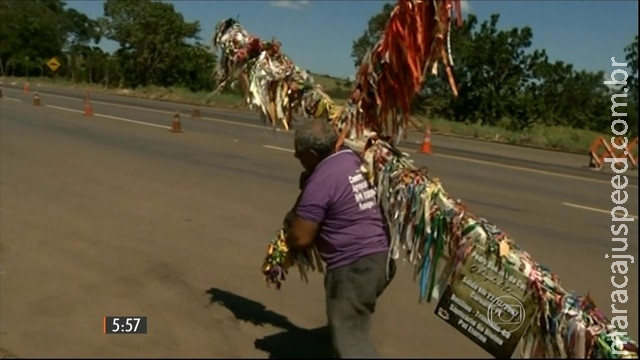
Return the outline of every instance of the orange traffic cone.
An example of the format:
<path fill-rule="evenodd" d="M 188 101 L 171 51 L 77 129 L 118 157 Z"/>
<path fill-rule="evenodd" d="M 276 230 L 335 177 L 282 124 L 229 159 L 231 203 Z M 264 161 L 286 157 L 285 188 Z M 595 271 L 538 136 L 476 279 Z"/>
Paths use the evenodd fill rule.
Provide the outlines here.
<path fill-rule="evenodd" d="M 30 87 L 29 83 L 25 83 L 23 87 L 23 92 L 26 94 L 30 92 Z"/>
<path fill-rule="evenodd" d="M 89 93 L 87 92 L 85 96 L 84 103 L 84 115 L 87 116 L 93 116 L 93 110 L 91 104 Z"/>
<path fill-rule="evenodd" d="M 176 110 L 172 123 L 171 132 L 174 133 L 182 133 L 183 131 L 181 127 L 181 122 L 179 113 Z"/>
<path fill-rule="evenodd" d="M 431 146 L 431 131 L 430 124 L 427 124 L 425 132 L 424 139 L 422 145 L 420 149 L 420 152 L 424 154 L 431 154 L 432 151 Z"/>
<path fill-rule="evenodd" d="M 33 104 L 35 106 L 41 106 L 41 100 L 40 100 L 38 92 L 37 91 L 34 95 Z"/>
<path fill-rule="evenodd" d="M 195 107 L 197 108 L 194 108 L 192 114 L 192 118 L 199 118 L 201 117 L 201 113 L 199 108 Z"/>

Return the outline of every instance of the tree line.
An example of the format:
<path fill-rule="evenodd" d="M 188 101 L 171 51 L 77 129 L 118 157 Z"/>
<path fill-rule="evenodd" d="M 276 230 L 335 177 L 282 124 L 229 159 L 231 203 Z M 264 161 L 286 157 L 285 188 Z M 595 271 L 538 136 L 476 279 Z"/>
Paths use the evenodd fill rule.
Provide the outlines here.
<path fill-rule="evenodd" d="M 536 125 L 563 126 L 609 133 L 612 120 L 611 97 L 614 93 L 623 93 L 618 89 L 613 89 L 604 84 L 605 76 L 609 78 L 610 74 L 575 69 L 572 64 L 561 61 L 550 61 L 544 49 L 531 49 L 533 33 L 530 27 L 514 28 L 502 31 L 498 28 L 499 15 L 495 14 L 481 23 L 475 15 L 468 15 L 460 28 L 453 27 L 451 37 L 451 50 L 454 63 L 454 74 L 459 90 L 459 97 L 453 98 L 443 70 L 439 76 L 428 78 L 422 91 L 413 102 L 414 112 L 434 117 L 469 123 L 497 126 L 515 131 L 522 131 Z M 637 34 L 624 49 L 627 58 L 616 61 L 628 63 L 627 121 L 636 136 L 638 128 L 637 108 L 638 96 L 637 52 L 638 46 Z M 369 48 L 377 42 L 393 8 L 392 4 L 385 4 L 380 12 L 371 18 L 362 36 L 353 42 L 352 51 L 355 66 L 358 66 Z"/>
<path fill-rule="evenodd" d="M 203 45 L 199 21 L 188 22 L 170 3 L 151 0 L 105 0 L 103 16 L 94 19 L 69 7 L 61 0 L 0 1 L 0 74 L 21 77 L 47 76 L 112 87 L 134 88 L 143 86 L 184 87 L 194 91 L 211 91 L 214 87 L 213 72 L 217 57 L 210 52 L 208 37 Z M 604 85 L 605 73 L 580 70 L 563 61 L 550 61 L 545 51 L 531 48 L 533 32 L 529 27 L 498 30 L 499 15 L 495 14 L 483 22 L 473 15 L 468 15 L 460 28 L 453 27 L 451 39 L 455 78 L 459 88 L 459 96 L 454 99 L 442 71 L 440 77 L 429 77 L 413 104 L 413 113 L 462 122 L 498 126 L 520 132 L 536 125 L 556 125 L 607 132 L 611 122 L 611 95 L 614 90 Z M 371 18 L 362 36 L 354 41 L 351 55 L 357 68 L 369 48 L 376 43 L 394 6 L 386 3 L 380 12 Z M 629 67 L 628 119 L 630 127 L 637 134 L 637 106 L 638 92 L 637 53 L 637 34 L 624 49 Z M 113 41 L 120 45 L 113 54 L 106 53 L 98 45 L 103 38 Z M 53 73 L 46 64 L 53 56 L 62 65 Z M 348 92 L 343 88 L 341 94 L 329 94 L 340 98 Z"/>
<path fill-rule="evenodd" d="M 209 50 L 209 46 L 201 43 L 200 33 L 202 29 L 198 21 L 188 22 L 170 3 L 148 0 L 105 0 L 104 5 L 104 16 L 94 19 L 67 6 L 62 0 L 0 1 L 0 71 L 9 76 L 53 76 L 79 82 L 102 84 L 109 87 L 169 86 L 181 86 L 197 91 L 213 89 L 212 74 L 217 59 Z M 97 46 L 103 38 L 119 43 L 119 48 L 112 54 L 107 53 Z M 53 57 L 62 65 L 54 72 L 45 64 Z"/>

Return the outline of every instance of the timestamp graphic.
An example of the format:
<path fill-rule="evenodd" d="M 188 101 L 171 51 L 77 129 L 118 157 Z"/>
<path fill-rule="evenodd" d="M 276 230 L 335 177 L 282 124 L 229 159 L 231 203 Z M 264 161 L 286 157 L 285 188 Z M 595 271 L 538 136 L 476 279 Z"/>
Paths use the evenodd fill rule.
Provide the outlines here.
<path fill-rule="evenodd" d="M 147 334 L 147 316 L 103 316 L 103 334 Z"/>

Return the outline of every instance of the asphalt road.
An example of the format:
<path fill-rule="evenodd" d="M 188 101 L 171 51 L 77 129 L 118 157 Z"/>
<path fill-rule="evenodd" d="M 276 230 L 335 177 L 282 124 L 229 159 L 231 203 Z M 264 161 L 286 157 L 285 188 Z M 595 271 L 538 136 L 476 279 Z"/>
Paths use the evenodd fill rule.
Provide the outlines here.
<path fill-rule="evenodd" d="M 182 106 L 184 134 L 169 133 L 173 109 L 163 103 L 129 99 L 114 101 L 94 95 L 94 117 L 83 117 L 81 97 L 40 93 L 43 106 L 33 107 L 31 95 L 5 88 L 0 104 L 0 347 L 19 357 L 269 357 L 325 355 L 322 277 L 314 273 L 307 285 L 293 273 L 280 292 L 265 287 L 260 271 L 266 245 L 296 197 L 300 167 L 291 154 L 291 134 L 266 130 L 245 117 L 206 109 L 203 119 L 189 119 L 190 107 Z M 413 154 L 418 165 L 426 165 L 452 195 L 462 199 L 474 213 L 486 218 L 510 234 L 540 262 L 555 270 L 567 289 L 591 293 L 604 312 L 611 316 L 611 263 L 604 255 L 611 252 L 611 175 L 544 164 L 545 154 L 515 164 L 497 159 L 435 153 L 431 156 Z M 490 358 L 487 354 L 433 315 L 434 304 L 417 304 L 417 285 L 412 282 L 410 269 L 403 267 L 380 302 L 372 333 L 383 357 Z M 149 335 L 102 335 L 102 317 L 106 315 L 148 316 Z M 638 193 L 636 176 L 631 178 L 627 208 L 636 218 L 631 228 L 627 253 L 638 255 Z M 629 272 L 627 308 L 632 336 L 637 339 L 637 264 Z"/>

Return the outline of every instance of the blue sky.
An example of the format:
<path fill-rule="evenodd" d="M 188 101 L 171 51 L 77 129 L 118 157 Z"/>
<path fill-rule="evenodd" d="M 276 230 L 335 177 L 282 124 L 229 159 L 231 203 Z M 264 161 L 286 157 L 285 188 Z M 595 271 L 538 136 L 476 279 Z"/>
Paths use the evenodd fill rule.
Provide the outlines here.
<path fill-rule="evenodd" d="M 316 73 L 345 77 L 352 76 L 355 70 L 350 55 L 353 40 L 361 36 L 370 17 L 379 12 L 385 1 L 311 1 L 307 0 L 287 1 L 239 1 L 169 0 L 188 21 L 198 20 L 202 28 L 201 36 L 208 45 L 215 24 L 223 18 L 239 16 L 240 23 L 255 35 L 268 40 L 274 36 L 282 43 L 284 51 L 299 65 Z M 574 64 L 575 69 L 611 71 L 611 56 L 620 61 L 624 59 L 623 49 L 638 32 L 638 1 L 625 0 L 583 1 L 569 1 L 469 0 L 463 2 L 463 16 L 473 12 L 482 21 L 488 19 L 492 13 L 500 13 L 499 27 L 506 28 L 529 26 L 533 29 L 533 48 L 545 48 L 551 60 L 560 60 Z M 103 0 L 67 0 L 68 5 L 94 18 L 103 15 Z M 105 40 L 101 45 L 107 51 L 114 51 L 118 45 Z"/>

